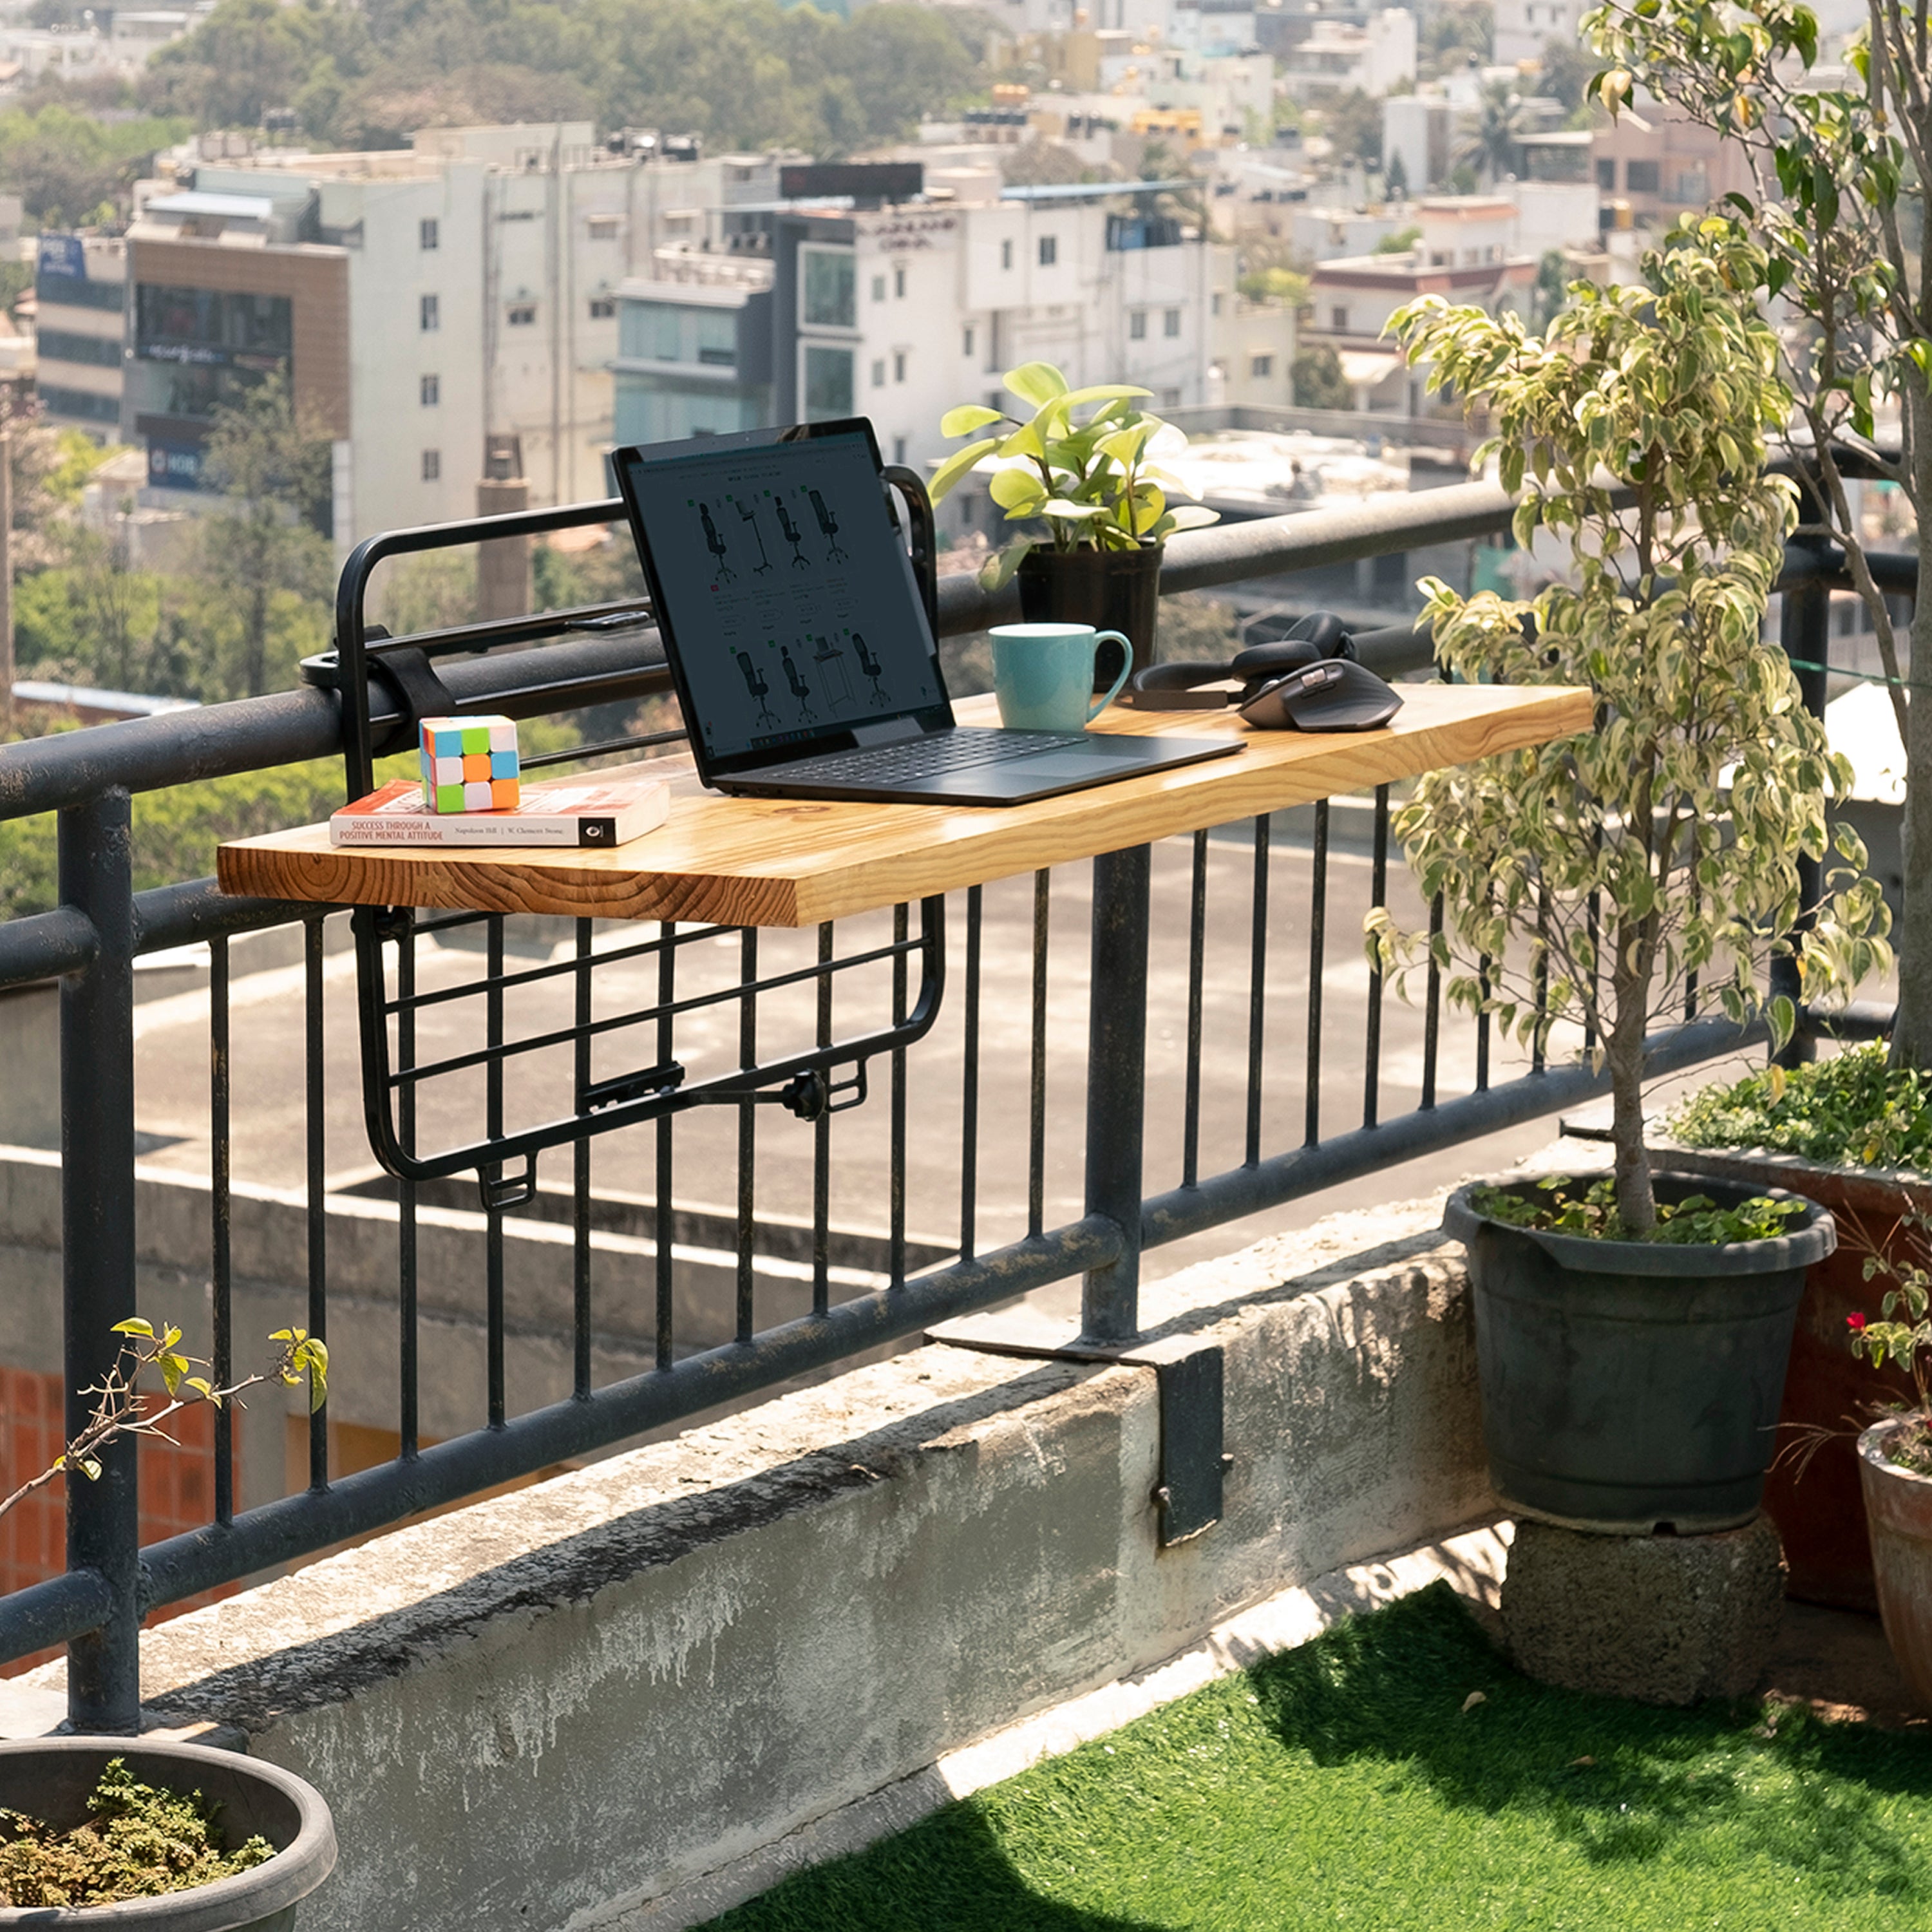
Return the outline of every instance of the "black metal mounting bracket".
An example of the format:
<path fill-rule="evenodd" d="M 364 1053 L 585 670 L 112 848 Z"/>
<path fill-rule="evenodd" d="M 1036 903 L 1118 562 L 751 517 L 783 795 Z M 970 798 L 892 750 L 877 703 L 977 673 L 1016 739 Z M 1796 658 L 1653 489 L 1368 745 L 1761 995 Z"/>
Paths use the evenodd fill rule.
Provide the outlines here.
<path fill-rule="evenodd" d="M 938 896 L 921 902 L 916 929 L 903 907 L 896 912 L 892 940 L 834 956 L 827 928 L 815 963 L 763 976 L 748 968 L 735 984 L 679 994 L 678 954 L 734 935 L 734 929 L 706 926 L 650 927 L 638 940 L 593 952 L 589 921 L 580 922 L 574 956 L 507 968 L 499 914 L 420 916 L 403 908 L 362 908 L 354 913 L 365 1126 L 378 1163 L 398 1180 L 415 1183 L 475 1172 L 486 1210 L 507 1211 L 533 1196 L 537 1156 L 546 1150 L 706 1106 L 778 1105 L 807 1124 L 865 1103 L 870 1059 L 909 1047 L 932 1029 L 943 1003 L 945 968 L 944 900 Z M 734 1006 L 754 1012 L 760 994 L 810 986 L 818 991 L 823 1018 L 816 1042 L 787 1054 L 692 1080 L 682 1061 L 668 1055 L 646 1068 L 593 1080 L 590 1070 L 596 1042 L 627 1029 L 647 1028 L 663 1052 L 680 1015 Z M 481 921 L 491 932 L 490 970 L 458 986 L 416 990 L 414 949 L 419 938 Z M 428 1153 L 418 1144 L 419 1100 L 438 1081 L 480 1076 L 484 1088 L 484 1134 Z M 867 967 L 890 968 L 896 986 L 888 1023 L 854 1036 L 830 1038 L 830 985 L 837 975 Z M 544 1054 L 568 1054 L 575 1065 L 571 1110 L 555 1118 L 511 1126 L 512 1071 Z M 575 1017 L 568 1024 L 513 1035 L 506 1016 L 517 998 L 554 981 L 575 993 Z M 650 962 L 657 966 L 656 997 L 614 1012 L 598 1011 L 595 994 L 598 969 Z M 418 1022 L 446 1024 L 464 1005 L 477 1014 L 473 1046 L 418 1056 Z M 909 992 L 905 985 L 916 959 L 919 978 Z"/>
<path fill-rule="evenodd" d="M 1046 1324 L 1030 1319 L 1023 1312 L 966 1316 L 928 1330 L 928 1341 L 991 1353 L 1150 1368 L 1155 1375 L 1160 1424 L 1159 1474 L 1150 1499 L 1156 1514 L 1157 1546 L 1166 1550 L 1193 1540 L 1214 1526 L 1223 1516 L 1226 1478 L 1234 1461 L 1225 1447 L 1225 1361 L 1222 1348 L 1183 1335 L 1114 1344 L 1097 1343 L 1075 1336 L 1060 1343 Z"/>

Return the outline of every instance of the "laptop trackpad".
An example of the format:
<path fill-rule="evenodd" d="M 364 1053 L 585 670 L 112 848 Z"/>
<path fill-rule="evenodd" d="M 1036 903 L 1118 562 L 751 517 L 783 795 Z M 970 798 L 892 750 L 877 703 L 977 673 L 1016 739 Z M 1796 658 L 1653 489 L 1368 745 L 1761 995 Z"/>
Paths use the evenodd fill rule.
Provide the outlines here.
<path fill-rule="evenodd" d="M 1040 778 L 1081 778 L 1094 776 L 1106 763 L 1104 754 L 1078 752 L 1066 752 L 1046 754 L 1027 758 L 1012 768 L 1023 774 L 1028 784 Z"/>

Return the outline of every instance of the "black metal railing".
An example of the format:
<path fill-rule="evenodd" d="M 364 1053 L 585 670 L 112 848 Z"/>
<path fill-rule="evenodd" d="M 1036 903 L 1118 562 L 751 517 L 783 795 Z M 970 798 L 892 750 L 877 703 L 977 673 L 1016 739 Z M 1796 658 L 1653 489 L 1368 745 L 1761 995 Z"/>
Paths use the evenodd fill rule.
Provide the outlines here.
<path fill-rule="evenodd" d="M 0 750 L 0 818 L 58 813 L 61 905 L 0 926 L 0 988 L 60 980 L 64 1363 L 70 1435 L 136 1300 L 135 960 L 198 941 L 208 946 L 208 1275 L 214 1376 L 235 1374 L 236 938 L 279 925 L 300 927 L 305 1325 L 329 1333 L 332 1048 L 344 1034 L 378 1065 L 397 1239 L 393 1460 L 332 1480 L 326 1408 L 310 1418 L 306 1489 L 241 1508 L 232 1416 L 216 1418 L 212 1520 L 141 1550 L 133 1447 L 110 1450 L 101 1480 L 69 1486 L 66 1574 L 0 1602 L 0 1657 L 66 1642 L 72 1719 L 82 1729 L 131 1731 L 138 1716 L 138 1626 L 147 1612 L 911 1336 L 936 1322 L 1079 1275 L 1085 1337 L 1117 1341 L 1136 1334 L 1142 1252 L 1574 1104 L 1604 1089 L 1583 1061 L 1529 1064 L 1500 1081 L 1486 1021 L 1454 1053 L 1432 972 L 1412 1050 L 1392 1062 L 1382 981 L 1364 959 L 1360 1037 L 1337 1034 L 1333 978 L 1359 941 L 1330 916 L 1342 859 L 1377 907 L 1414 890 L 1389 862 L 1389 789 L 1375 792 L 1355 850 L 1337 849 L 1341 804 L 1316 806 L 1305 831 L 1270 819 L 1099 856 L 1090 871 L 970 888 L 941 907 L 868 915 L 849 952 L 830 925 L 798 934 L 664 926 L 620 944 L 581 920 L 542 968 L 506 970 L 505 918 L 392 920 L 368 935 L 384 970 L 370 1038 L 330 1022 L 324 908 L 223 897 L 208 879 L 133 890 L 131 795 L 341 753 L 338 695 L 314 688 L 10 745 Z M 631 973 L 623 1026 L 648 1038 L 658 1084 L 610 1090 L 618 1106 L 652 1100 L 622 1136 L 550 1136 L 519 1150 L 569 1160 L 568 1199 L 499 1186 L 482 1157 L 484 1280 L 468 1316 L 486 1342 L 476 1426 L 425 1442 L 419 1221 L 448 1167 L 418 1158 L 422 1139 L 462 1120 L 461 1106 L 432 1118 L 427 1074 L 502 1071 L 421 1035 L 480 996 L 490 1046 L 502 1045 L 506 999 L 535 1001 L 530 1037 L 563 1058 L 566 1090 L 598 1089 L 593 969 Z M 1495 488 L 1474 483 L 1383 502 L 1190 532 L 1170 543 L 1162 592 L 1198 590 L 1504 531 L 1511 505 Z M 525 717 L 665 695 L 670 683 L 645 615 L 631 609 L 563 614 L 520 632 L 514 654 L 438 656 L 442 686 L 460 706 Z M 567 1222 L 568 1391 L 518 1409 L 506 1377 L 506 1224 L 520 1209 Z M 885 1070 L 884 1109 L 794 1108 L 806 1124 L 760 1138 L 754 1068 L 830 1066 L 841 1008 L 857 1000 Z M 704 1224 L 728 1266 L 729 1323 L 680 1334 L 678 1244 L 698 1224 L 676 1187 L 694 1166 L 721 1201 Z M 1838 559 L 1793 548 L 1784 638 L 1795 659 L 1823 664 Z M 640 1180 L 623 1198 L 650 1251 L 620 1291 L 596 1280 L 600 1162 Z M 775 1238 L 759 1198 L 777 1175 L 808 1212 L 785 1264 L 810 1286 L 809 1310 L 765 1319 Z M 1016 593 L 988 597 L 969 575 L 939 584 L 941 633 L 973 632 L 1018 614 Z M 883 1265 L 856 1286 L 834 1261 L 844 1199 L 884 1214 Z M 1695 1012 L 1654 1046 L 1658 1074 L 1733 1050 L 1747 1035 Z M 616 519 L 608 502 L 445 529 L 442 542 Z M 1429 645 L 1403 622 L 1363 640 L 1366 659 L 1389 673 L 1428 664 Z M 682 1031 L 704 1023 L 716 1107 L 685 1108 Z M 614 1326 L 634 1338 L 643 1367 L 598 1382 L 596 1353 Z M 1283 1003 L 1299 978 L 1300 1054 L 1282 1066 Z M 945 977 L 957 988 L 940 1029 L 922 1004 Z M 1066 944 L 1085 890 L 1086 967 Z M 396 725 L 378 689 L 368 728 L 375 744 Z M 467 964 L 447 940 L 466 924 L 482 940 Z M 503 1094 L 492 1083 L 482 1102 L 500 1144 Z"/>

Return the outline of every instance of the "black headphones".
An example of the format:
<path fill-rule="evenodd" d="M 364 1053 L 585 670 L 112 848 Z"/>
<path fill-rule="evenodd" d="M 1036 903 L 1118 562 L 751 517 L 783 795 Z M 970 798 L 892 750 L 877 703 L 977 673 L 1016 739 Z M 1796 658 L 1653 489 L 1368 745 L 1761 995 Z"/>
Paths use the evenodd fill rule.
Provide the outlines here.
<path fill-rule="evenodd" d="M 1238 707 L 1244 720 L 1258 728 L 1336 730 L 1372 729 L 1389 722 L 1402 701 L 1390 686 L 1358 662 L 1354 638 L 1341 619 L 1332 613 L 1316 612 L 1297 621 L 1282 639 L 1245 648 L 1228 662 L 1183 662 L 1151 666 L 1135 674 L 1120 702 L 1142 710 L 1186 711 Z M 1204 688 L 1239 682 L 1239 691 Z"/>

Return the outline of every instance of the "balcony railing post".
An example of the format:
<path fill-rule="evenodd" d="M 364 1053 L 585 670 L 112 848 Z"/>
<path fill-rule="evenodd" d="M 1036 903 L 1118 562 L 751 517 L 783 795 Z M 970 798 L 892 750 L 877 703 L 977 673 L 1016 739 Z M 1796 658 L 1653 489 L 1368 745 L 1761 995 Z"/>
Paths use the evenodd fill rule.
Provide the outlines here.
<path fill-rule="evenodd" d="M 1138 1286 L 1142 1224 L 1142 1156 L 1150 850 L 1144 845 L 1097 856 L 1094 862 L 1086 1136 L 1085 1211 L 1112 1220 L 1121 1231 L 1122 1246 L 1118 1258 L 1084 1276 L 1082 1338 L 1110 1342 L 1131 1339 L 1138 1333 Z"/>
<path fill-rule="evenodd" d="M 62 900 L 91 921 L 99 942 L 92 964 L 62 981 L 60 1010 L 65 1433 L 70 1441 L 87 1421 L 92 1400 L 85 1392 L 112 1368 L 120 1347 L 113 1325 L 136 1313 L 133 992 L 134 928 L 129 794 L 118 788 L 58 814 L 58 868 Z M 99 1628 L 70 1640 L 68 1647 L 69 1718 L 76 1731 L 134 1735 L 139 1730 L 139 1543 L 136 1442 L 124 1436 L 103 1450 L 98 1481 L 70 1471 L 65 1477 L 68 1569 L 95 1571 L 109 1585 L 113 1608 Z"/>
<path fill-rule="evenodd" d="M 1780 643 L 1793 670 L 1807 710 L 1822 720 L 1827 699 L 1830 596 L 1821 572 L 1824 561 L 1819 546 L 1798 540 L 1786 547 L 1786 581 L 1782 590 Z M 1797 863 L 1801 914 L 1792 937 L 1798 944 L 1822 890 L 1823 867 L 1820 860 L 1801 856 Z M 1801 980 L 1795 956 L 1772 958 L 1768 977 L 1770 993 L 1787 998 L 1802 1010 Z M 1776 1064 L 1788 1068 L 1808 1062 L 1816 1056 L 1816 1041 L 1803 1030 L 1802 1027 L 1773 1057 Z"/>

